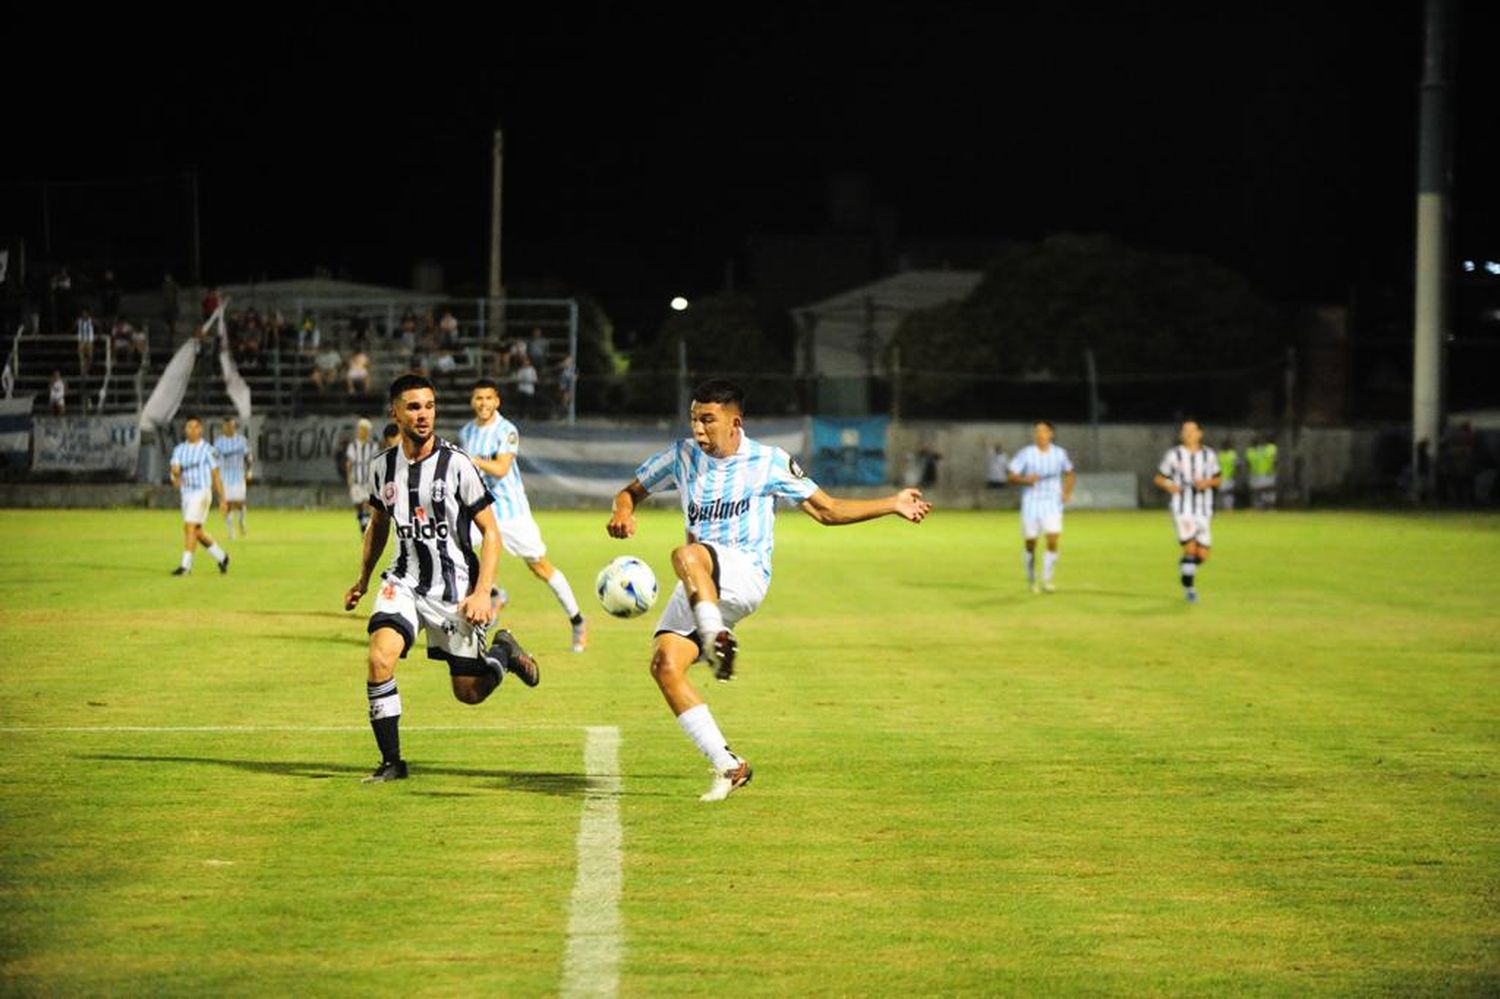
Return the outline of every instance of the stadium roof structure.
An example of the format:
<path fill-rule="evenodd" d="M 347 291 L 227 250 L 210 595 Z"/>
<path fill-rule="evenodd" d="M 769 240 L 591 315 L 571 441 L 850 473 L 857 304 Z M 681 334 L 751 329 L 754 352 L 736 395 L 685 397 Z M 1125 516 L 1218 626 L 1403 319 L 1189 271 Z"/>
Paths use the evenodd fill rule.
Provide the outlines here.
<path fill-rule="evenodd" d="M 837 378 L 851 378 L 885 374 L 884 352 L 901 320 L 909 313 L 964 299 L 974 291 L 983 276 L 981 271 L 957 270 L 915 270 L 903 272 L 792 310 L 800 332 L 796 365 L 797 374 Z"/>

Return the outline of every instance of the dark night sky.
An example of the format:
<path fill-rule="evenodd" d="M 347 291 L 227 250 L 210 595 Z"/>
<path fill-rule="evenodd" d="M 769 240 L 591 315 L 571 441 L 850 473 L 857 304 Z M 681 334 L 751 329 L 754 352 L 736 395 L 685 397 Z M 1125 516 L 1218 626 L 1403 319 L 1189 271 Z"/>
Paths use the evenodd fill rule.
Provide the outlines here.
<path fill-rule="evenodd" d="M 1411 261 L 1417 89 L 1421 66 L 1421 4 L 1403 0 L 1385 14 L 1368 4 L 1036 4 L 1019 13 L 987 5 L 838 5 L 719 8 L 601 4 L 519 14 L 507 7 L 496 22 L 362 20 L 320 13 L 311 24 L 268 15 L 200 26 L 194 39 L 159 48 L 117 37 L 129 24 L 70 27 L 73 52 L 101 71 L 72 74 L 58 52 L 40 44 L 21 60 L 40 86 L 10 117 L 37 140 L 25 156 L 6 156 L 6 210 L 34 248 L 41 242 L 35 180 L 174 175 L 194 163 L 201 172 L 205 271 L 214 280 L 307 274 L 320 263 L 368 280 L 406 283 L 415 258 L 441 259 L 451 283 L 481 281 L 487 264 L 489 133 L 498 120 L 506 127 L 506 269 L 508 278 L 557 277 L 598 294 L 623 325 L 652 325 L 670 294 L 709 292 L 754 232 L 817 232 L 827 221 L 827 177 L 842 171 L 869 175 L 877 201 L 895 211 L 901 235 L 1036 238 L 1058 231 L 1108 231 L 1140 246 L 1205 254 L 1247 272 L 1264 293 L 1287 301 L 1345 298 L 1352 282 L 1405 282 Z M 1493 130 L 1500 72 L 1481 44 L 1496 37 L 1495 4 L 1459 3 L 1455 251 L 1500 257 Z M 128 275 L 157 255 L 185 255 L 184 201 L 175 182 L 57 191 L 53 219 L 60 256 L 108 252 Z M 56 24 L 35 26 L 35 38 L 58 40 Z"/>

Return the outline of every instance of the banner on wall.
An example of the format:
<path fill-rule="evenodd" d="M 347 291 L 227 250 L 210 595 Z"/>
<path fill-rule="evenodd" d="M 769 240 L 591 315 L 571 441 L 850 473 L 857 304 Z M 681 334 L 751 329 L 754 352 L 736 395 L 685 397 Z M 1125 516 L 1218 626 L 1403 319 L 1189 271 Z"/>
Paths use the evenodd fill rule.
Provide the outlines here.
<path fill-rule="evenodd" d="M 0 467 L 10 468 L 25 467 L 30 459 L 32 424 L 32 400 L 29 396 L 23 399 L 0 399 Z"/>
<path fill-rule="evenodd" d="M 135 476 L 140 444 L 138 418 L 132 415 L 114 416 L 38 417 L 34 419 L 32 437 L 32 468 L 37 471 L 116 472 L 126 476 Z"/>
<path fill-rule="evenodd" d="M 865 417 L 861 418 L 815 418 L 812 422 L 813 450 L 810 473 L 820 486 L 877 486 L 887 482 L 886 447 L 887 417 Z"/>

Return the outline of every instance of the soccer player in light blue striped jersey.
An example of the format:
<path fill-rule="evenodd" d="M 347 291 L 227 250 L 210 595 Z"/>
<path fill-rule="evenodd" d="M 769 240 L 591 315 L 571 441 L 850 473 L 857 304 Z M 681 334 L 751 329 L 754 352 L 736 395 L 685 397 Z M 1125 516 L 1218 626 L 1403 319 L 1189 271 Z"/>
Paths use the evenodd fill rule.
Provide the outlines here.
<path fill-rule="evenodd" d="M 171 482 L 181 491 L 181 506 L 184 525 L 184 546 L 179 567 L 173 571 L 173 575 L 185 575 L 191 572 L 195 548 L 201 543 L 217 563 L 221 573 L 227 572 L 230 557 L 203 529 L 215 492 L 221 497 L 221 509 L 227 513 L 224 488 L 219 469 L 219 457 L 214 448 L 202 438 L 202 421 L 193 415 L 184 422 L 184 440 L 175 446 L 170 459 Z"/>
<path fill-rule="evenodd" d="M 1053 443 L 1055 429 L 1049 421 L 1039 420 L 1032 425 L 1034 442 L 1017 453 L 1008 466 L 1008 481 L 1023 486 L 1020 515 L 1024 544 L 1023 559 L 1028 585 L 1033 593 L 1054 591 L 1053 577 L 1058 559 L 1064 506 L 1071 501 L 1076 481 L 1073 465 L 1065 449 Z M 1036 570 L 1036 539 L 1045 534 L 1046 547 L 1039 581 Z"/>
<path fill-rule="evenodd" d="M 720 801 L 752 778 L 750 763 L 732 752 L 701 695 L 687 677 L 688 666 L 702 658 L 711 663 L 720 681 L 732 679 L 738 647 L 732 626 L 756 610 L 766 595 L 771 575 L 775 504 L 778 497 L 793 502 L 822 525 L 852 524 L 892 514 L 919 523 L 931 509 L 916 488 L 878 499 L 858 500 L 832 498 L 815 484 L 783 449 L 753 441 L 743 431 L 743 390 L 732 382 L 715 378 L 696 388 L 690 412 L 691 436 L 650 457 L 638 468 L 632 481 L 616 495 L 606 532 L 618 539 L 632 538 L 636 529 L 635 509 L 650 493 L 677 488 L 686 522 L 686 541 L 672 551 L 672 564 L 679 581 L 657 625 L 650 671 L 680 726 L 713 766 L 715 779 L 700 801 Z"/>
<path fill-rule="evenodd" d="M 221 425 L 221 432 L 213 444 L 220 458 L 220 469 L 227 509 L 224 515 L 227 535 L 230 539 L 234 539 L 234 522 L 237 515 L 240 537 L 246 535 L 245 520 L 247 485 L 252 473 L 253 457 L 246 437 L 238 432 L 235 418 L 226 416 Z"/>
<path fill-rule="evenodd" d="M 548 585 L 570 622 L 572 652 L 583 653 L 588 641 L 587 625 L 566 576 L 546 556 L 547 549 L 531 511 L 516 459 L 519 451 L 519 434 L 515 425 L 499 414 L 500 398 L 497 383 L 482 378 L 472 387 L 470 403 L 475 417 L 459 431 L 460 445 L 478 468 L 491 495 L 504 550 L 522 559 L 534 576 Z M 503 590 L 499 590 L 501 607 L 506 601 Z"/>

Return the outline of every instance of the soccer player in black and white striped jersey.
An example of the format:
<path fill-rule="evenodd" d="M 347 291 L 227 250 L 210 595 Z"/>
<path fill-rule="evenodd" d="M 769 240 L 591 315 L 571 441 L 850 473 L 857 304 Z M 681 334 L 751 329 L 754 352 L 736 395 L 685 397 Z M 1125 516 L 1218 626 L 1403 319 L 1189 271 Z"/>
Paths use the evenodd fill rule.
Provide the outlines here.
<path fill-rule="evenodd" d="M 459 448 L 435 436 L 436 406 L 432 383 L 418 374 L 399 376 L 390 387 L 392 414 L 401 434 L 400 446 L 381 451 L 373 460 L 367 484 L 372 515 L 365 534 L 359 579 L 345 594 L 345 610 L 353 610 L 367 590 L 371 574 L 384 549 L 393 524 L 399 541 L 394 559 L 383 575 L 374 610 L 368 624 L 368 696 L 371 724 L 383 759 L 366 781 L 405 779 L 408 767 L 400 755 L 399 734 L 401 703 L 394 676 L 396 661 L 406 656 L 419 629 L 427 631 L 427 657 L 448 662 L 453 696 L 467 704 L 481 703 L 499 686 L 507 671 L 515 673 L 530 687 L 540 679 L 535 662 L 504 629 L 486 649 L 485 638 L 494 614 L 490 596 L 502 543 L 490 495 L 471 459 Z M 470 542 L 470 524 L 481 530 L 482 542 L 477 556 Z"/>
<path fill-rule="evenodd" d="M 356 430 L 356 439 L 346 447 L 343 464 L 346 480 L 361 534 L 365 531 L 370 520 L 369 491 L 372 463 L 375 456 L 382 449 L 381 445 L 371 439 L 372 425 L 368 419 L 359 419 Z"/>
<path fill-rule="evenodd" d="M 1203 431 L 1196 419 L 1184 419 L 1180 429 L 1180 444 L 1166 452 L 1154 480 L 1156 485 L 1170 494 L 1170 506 L 1182 553 L 1179 565 L 1181 582 L 1187 601 L 1197 603 L 1196 579 L 1199 566 L 1207 561 L 1212 542 L 1211 530 L 1215 493 L 1221 484 L 1221 471 L 1217 455 L 1212 448 L 1202 445 Z"/>

